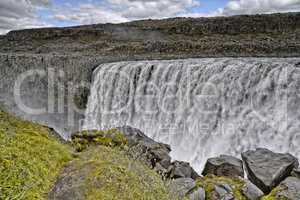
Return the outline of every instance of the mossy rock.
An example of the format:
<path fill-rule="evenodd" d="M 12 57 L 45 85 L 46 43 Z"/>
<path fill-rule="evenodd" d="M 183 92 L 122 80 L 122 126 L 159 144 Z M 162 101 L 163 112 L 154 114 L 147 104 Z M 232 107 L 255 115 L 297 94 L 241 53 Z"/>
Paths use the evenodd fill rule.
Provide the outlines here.
<path fill-rule="evenodd" d="M 280 193 L 280 192 L 285 190 L 286 189 L 280 186 L 278 186 L 278 187 L 272 190 L 272 191 L 269 195 L 262 197 L 262 199 L 260 200 L 289 200 L 288 198 L 284 197 L 277 197 L 277 194 Z"/>
<path fill-rule="evenodd" d="M 38 199 L 47 199 L 47 194 L 51 189 L 57 177 L 67 162 L 72 159 L 72 149 L 67 145 L 60 143 L 56 137 L 52 135 L 52 130 L 46 127 L 33 123 L 25 121 L 4 112 L 5 111 L 0 111 L 0 199 L 23 199 L 27 200 Z"/>
<path fill-rule="evenodd" d="M 208 176 L 201 178 L 197 179 L 197 187 L 200 187 L 204 189 L 206 194 L 206 199 L 209 200 L 217 200 L 217 198 L 215 196 L 215 186 L 219 185 L 220 184 L 227 184 L 231 187 L 232 191 L 232 194 L 236 200 L 247 200 L 247 198 L 243 195 L 242 191 L 244 184 L 244 183 L 241 179 L 237 178 L 223 177 L 219 177 L 212 175 L 208 175 Z"/>
<path fill-rule="evenodd" d="M 95 146 L 99 145 L 111 147 L 117 147 L 124 146 L 127 144 L 127 140 L 123 133 L 122 133 L 117 129 L 110 129 L 112 130 L 104 131 L 91 130 L 79 132 L 72 135 L 72 144 L 76 150 L 77 152 L 81 152 L 88 148 L 90 146 Z"/>
<path fill-rule="evenodd" d="M 160 176 L 141 162 L 132 160 L 121 147 L 116 147 L 112 148 L 107 146 L 100 146 L 91 147 L 80 154 L 79 158 L 70 163 L 59 178 L 53 190 L 49 195 L 51 200 L 58 199 L 71 200 L 75 198 L 79 200 L 93 200 L 97 199 L 106 200 L 159 200 L 164 200 L 177 199 L 176 197 L 172 196 L 168 193 Z"/>
<path fill-rule="evenodd" d="M 299 189 L 300 187 L 299 185 L 300 181 L 297 177 L 288 177 L 278 186 L 274 189 L 272 190 L 270 194 L 262 198 L 261 200 L 297 200 L 299 199 L 300 191 Z"/>

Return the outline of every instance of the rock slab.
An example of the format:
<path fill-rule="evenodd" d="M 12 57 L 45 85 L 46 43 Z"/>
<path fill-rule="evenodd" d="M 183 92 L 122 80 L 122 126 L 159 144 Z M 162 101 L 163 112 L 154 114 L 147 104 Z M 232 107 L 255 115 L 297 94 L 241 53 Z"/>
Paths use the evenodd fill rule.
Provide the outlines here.
<path fill-rule="evenodd" d="M 196 187 L 196 183 L 193 179 L 189 178 L 179 178 L 172 181 L 171 182 L 168 187 L 168 189 L 171 193 L 179 196 L 179 198 L 183 199 L 188 193 Z"/>
<path fill-rule="evenodd" d="M 134 157 L 139 159 L 143 161 L 149 166 L 156 169 L 162 173 L 165 173 L 170 166 L 171 164 L 171 158 L 169 154 L 171 151 L 171 149 L 169 145 L 161 143 L 159 143 L 146 136 L 143 132 L 138 129 L 127 126 L 123 127 L 116 128 L 119 130 L 124 134 L 128 141 L 128 145 L 129 145 L 131 150 L 129 151 L 132 155 Z"/>
<path fill-rule="evenodd" d="M 225 184 L 220 184 L 216 185 L 214 189 L 215 189 L 214 192 L 214 199 L 227 200 L 235 200 L 235 198 L 233 192 L 233 191 L 230 185 L 223 183 Z"/>
<path fill-rule="evenodd" d="M 167 177 L 171 179 L 186 178 L 191 178 L 194 180 L 195 180 L 200 177 L 195 170 L 191 167 L 189 163 L 185 162 L 175 161 L 170 166 L 167 173 Z"/>
<path fill-rule="evenodd" d="M 263 192 L 252 183 L 248 180 L 242 180 L 244 181 L 244 185 L 242 189 L 242 194 L 249 200 L 260 200 L 261 198 L 264 194 Z"/>
<path fill-rule="evenodd" d="M 241 160 L 234 157 L 225 155 L 221 155 L 221 156 L 213 158 L 208 159 L 206 163 L 205 167 L 202 174 L 203 175 L 205 176 L 210 174 L 218 176 L 240 177 L 244 177 L 244 175 L 243 163 Z"/>
<path fill-rule="evenodd" d="M 272 189 L 279 185 L 283 180 L 290 176 L 293 169 L 298 167 L 299 164 L 297 159 L 293 155 L 287 154 L 275 153 L 267 149 L 260 148 L 253 151 L 248 151 L 242 154 L 242 158 L 245 164 L 246 171 L 249 179 L 252 182 L 266 194 L 270 193 Z"/>

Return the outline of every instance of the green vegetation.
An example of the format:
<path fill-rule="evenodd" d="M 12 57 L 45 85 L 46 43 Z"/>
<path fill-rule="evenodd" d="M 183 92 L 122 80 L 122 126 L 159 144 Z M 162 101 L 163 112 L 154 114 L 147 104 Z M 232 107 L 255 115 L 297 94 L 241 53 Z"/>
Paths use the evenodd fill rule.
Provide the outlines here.
<path fill-rule="evenodd" d="M 89 150 L 83 152 L 77 160 L 73 161 L 69 167 L 71 170 L 64 175 L 68 177 L 68 181 L 75 181 L 71 184 L 75 187 L 67 189 L 77 191 L 79 189 L 84 192 L 83 196 L 88 200 L 93 200 L 97 199 L 106 200 L 130 200 L 134 199 L 139 200 L 164 200 L 177 199 L 169 195 L 161 178 L 157 173 L 138 161 L 132 161 L 123 150 L 118 147 L 112 148 L 105 146 L 98 146 L 90 148 Z M 79 179 L 79 177 L 84 177 L 84 179 Z"/>
<path fill-rule="evenodd" d="M 76 151 L 81 152 L 88 148 L 90 146 L 100 145 L 110 147 L 118 147 L 123 146 L 127 144 L 127 140 L 124 135 L 124 134 L 119 131 L 116 129 L 110 129 L 112 130 L 104 131 L 95 131 L 97 130 L 91 131 L 83 131 L 72 136 L 72 143 L 76 150 Z"/>
<path fill-rule="evenodd" d="M 204 188 L 206 193 L 206 199 L 209 200 L 214 200 L 214 197 L 213 197 L 215 186 L 219 184 L 228 184 L 232 188 L 234 197 L 238 200 L 247 200 L 245 196 L 243 196 L 242 192 L 241 192 L 244 185 L 243 181 L 237 178 L 222 177 L 212 176 L 214 175 L 210 175 L 205 177 L 197 179 L 197 185 L 200 187 Z"/>
<path fill-rule="evenodd" d="M 67 146 L 60 143 L 55 137 L 51 135 L 51 130 L 43 126 L 25 121 L 17 118 L 0 110 L 0 199 L 26 199 L 30 200 L 35 199 L 46 199 L 47 194 L 51 188 L 61 170 L 64 166 L 71 158 L 71 149 Z"/>
<path fill-rule="evenodd" d="M 224 184 L 228 184 L 232 189 L 235 199 L 240 200 L 247 200 L 247 199 L 242 193 L 242 189 L 244 185 L 244 183 L 241 179 L 237 178 L 227 177 L 219 177 L 212 175 L 208 175 L 208 176 L 201 178 L 200 177 L 197 181 L 197 186 L 200 187 L 204 188 L 206 193 L 206 200 L 215 200 L 214 194 L 214 190 L 216 185 Z M 262 197 L 261 200 L 289 200 L 288 198 L 284 197 L 278 197 L 277 194 L 286 189 L 282 186 L 279 186 L 273 190 L 269 195 L 265 196 Z"/>
<path fill-rule="evenodd" d="M 78 152 L 77 157 L 73 156 L 73 148 L 69 145 L 63 144 L 51 133 L 51 129 L 43 126 L 22 120 L 3 111 L 0 111 L 0 199 L 7 200 L 12 199 L 39 200 L 48 199 L 48 195 L 56 181 L 61 181 L 58 177 L 63 176 L 67 176 L 71 182 L 67 185 L 58 186 L 68 188 L 59 192 L 75 191 L 74 194 L 78 195 L 82 194 L 82 199 L 123 200 L 129 200 L 133 199 L 142 200 L 152 199 L 163 200 L 176 199 L 167 192 L 164 183 L 159 175 L 145 165 L 138 161 L 133 161 L 127 154 L 123 147 L 128 143 L 122 133 L 115 129 L 107 131 L 85 131 L 74 135 L 72 143 Z"/>

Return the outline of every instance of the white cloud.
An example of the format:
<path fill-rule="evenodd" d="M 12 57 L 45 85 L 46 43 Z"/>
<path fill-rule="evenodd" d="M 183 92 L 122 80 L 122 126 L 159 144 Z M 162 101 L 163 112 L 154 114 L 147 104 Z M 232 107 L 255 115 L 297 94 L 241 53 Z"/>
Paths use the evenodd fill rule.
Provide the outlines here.
<path fill-rule="evenodd" d="M 179 15 L 179 17 L 189 17 L 193 18 L 208 17 L 214 17 L 224 15 L 223 13 L 222 15 L 223 9 L 219 8 L 221 9 L 218 9 L 214 11 L 207 13 L 189 13 L 191 12 L 184 13 Z"/>
<path fill-rule="evenodd" d="M 120 10 L 123 10 L 122 15 L 127 18 L 132 19 L 154 18 L 171 17 L 177 16 L 178 14 L 186 12 L 187 10 L 188 9 L 194 6 L 198 6 L 199 5 L 198 1 L 192 0 L 108 0 L 109 3 Z"/>
<path fill-rule="evenodd" d="M 127 19 L 117 12 L 101 6 L 97 6 L 90 4 L 84 4 L 76 8 L 70 8 L 66 10 L 64 9 L 59 9 L 55 11 L 54 19 L 61 21 L 72 21 L 81 24 L 86 24 L 105 23 L 109 22 L 114 23 L 123 22 L 127 21 Z"/>
<path fill-rule="evenodd" d="M 113 23 L 124 22 L 132 20 L 152 18 L 153 19 L 157 18 L 174 17 L 187 12 L 189 8 L 199 5 L 198 1 L 194 0 L 107 0 L 100 5 L 87 4 L 83 4 L 77 8 L 71 8 L 66 13 L 65 9 L 58 9 L 55 14 L 54 18 L 61 21 L 73 21 L 82 24 L 100 23 L 111 22 Z"/>
<path fill-rule="evenodd" d="M 35 12 L 38 7 L 42 6 L 46 6 L 50 4 L 49 0 L 1 0 L 0 3 L 0 34 L 4 34 L 11 30 L 21 29 L 26 28 L 33 28 L 46 26 L 46 24 L 40 21 L 38 17 L 36 16 Z"/>
<path fill-rule="evenodd" d="M 231 0 L 227 5 L 221 12 L 226 15 L 247 14 L 255 14 L 270 13 L 283 12 L 287 12 L 300 11 L 300 0 Z"/>

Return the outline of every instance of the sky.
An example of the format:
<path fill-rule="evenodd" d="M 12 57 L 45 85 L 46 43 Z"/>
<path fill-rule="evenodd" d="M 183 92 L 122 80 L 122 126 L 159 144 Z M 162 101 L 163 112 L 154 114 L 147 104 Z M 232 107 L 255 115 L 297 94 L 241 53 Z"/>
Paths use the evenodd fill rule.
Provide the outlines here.
<path fill-rule="evenodd" d="M 245 14 L 259 14 L 268 13 L 291 12 L 300 11 L 300 0 L 0 0 L 0 34 L 4 34 L 12 30 L 43 27 L 59 27 L 101 23 L 116 23 L 125 22 L 142 19 L 157 19 L 175 17 L 200 17 L 227 16 Z"/>

